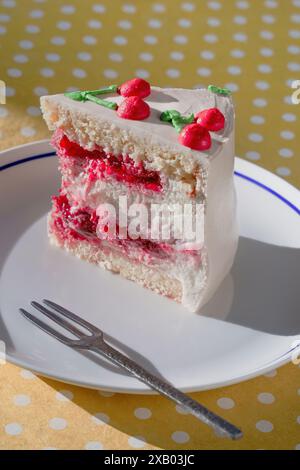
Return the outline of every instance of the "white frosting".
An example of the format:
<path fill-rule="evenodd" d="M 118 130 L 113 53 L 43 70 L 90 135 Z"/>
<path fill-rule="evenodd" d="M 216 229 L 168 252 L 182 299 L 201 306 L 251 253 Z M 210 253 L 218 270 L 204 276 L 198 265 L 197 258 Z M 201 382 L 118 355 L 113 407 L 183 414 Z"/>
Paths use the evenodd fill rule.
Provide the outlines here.
<path fill-rule="evenodd" d="M 200 269 L 195 267 L 194 261 L 179 254 L 177 259 L 171 262 L 163 262 L 157 266 L 181 282 L 183 291 L 182 303 L 190 310 L 197 311 L 210 299 L 231 268 L 237 248 L 238 232 L 236 221 L 236 202 L 233 176 L 234 158 L 234 112 L 231 98 L 218 96 L 206 90 L 162 89 L 153 87 L 151 95 L 147 100 L 151 108 L 151 115 L 146 121 L 132 121 L 119 118 L 116 112 L 91 102 L 82 103 L 74 101 L 61 94 L 42 98 L 42 106 L 48 125 L 51 119 L 51 129 L 59 127 L 60 119 L 59 110 L 56 116 L 46 116 L 48 103 L 56 103 L 56 109 L 74 112 L 82 116 L 82 123 L 91 116 L 101 123 L 107 122 L 119 129 L 127 131 L 146 144 L 151 142 L 186 156 L 200 164 L 203 175 L 190 175 L 197 179 L 197 188 L 201 190 L 196 195 L 195 202 L 205 199 L 206 209 L 204 223 L 204 250 L 202 254 L 203 263 Z M 174 109 L 184 114 L 195 113 L 210 107 L 217 107 L 225 114 L 226 124 L 225 130 L 220 133 L 212 133 L 213 144 L 209 152 L 198 152 L 183 146 L 178 142 L 178 134 L 170 124 L 161 122 L 159 118 L 162 111 Z M 94 185 L 86 196 L 88 200 L 93 198 L 102 200 L 107 188 L 111 199 L 120 192 L 101 182 Z M 173 176 L 161 175 L 169 180 L 168 186 L 169 190 L 161 195 L 161 202 L 181 201 L 187 197 L 179 188 L 177 194 L 171 190 L 174 185 Z M 80 177 L 70 189 L 75 195 L 82 194 L 80 187 L 81 183 Z M 109 100 L 119 102 L 124 98 L 118 96 L 104 96 Z M 95 135 L 91 147 L 96 143 L 101 144 Z M 160 196 L 155 195 L 156 203 Z M 144 196 L 138 198 L 144 200 Z"/>

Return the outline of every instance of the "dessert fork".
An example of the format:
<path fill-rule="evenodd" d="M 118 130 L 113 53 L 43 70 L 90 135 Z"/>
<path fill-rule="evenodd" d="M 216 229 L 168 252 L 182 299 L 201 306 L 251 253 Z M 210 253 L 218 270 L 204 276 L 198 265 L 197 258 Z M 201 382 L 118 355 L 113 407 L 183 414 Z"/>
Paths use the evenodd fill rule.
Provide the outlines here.
<path fill-rule="evenodd" d="M 214 413 L 190 397 L 160 378 L 151 373 L 134 361 L 126 356 L 118 350 L 109 345 L 105 340 L 103 331 L 99 329 L 82 318 L 59 305 L 49 300 L 43 300 L 43 305 L 35 301 L 31 302 L 32 306 L 44 315 L 77 338 L 73 339 L 61 333 L 44 321 L 21 308 L 20 311 L 25 317 L 45 332 L 52 336 L 67 346 L 77 350 L 88 350 L 99 354 L 118 366 L 124 369 L 145 384 L 162 395 L 172 400 L 181 406 L 187 411 L 205 424 L 211 427 L 220 434 L 221 434 L 234 440 L 242 438 L 242 431 L 235 426 Z M 85 334 L 82 329 L 76 328 L 76 324 L 88 331 Z"/>

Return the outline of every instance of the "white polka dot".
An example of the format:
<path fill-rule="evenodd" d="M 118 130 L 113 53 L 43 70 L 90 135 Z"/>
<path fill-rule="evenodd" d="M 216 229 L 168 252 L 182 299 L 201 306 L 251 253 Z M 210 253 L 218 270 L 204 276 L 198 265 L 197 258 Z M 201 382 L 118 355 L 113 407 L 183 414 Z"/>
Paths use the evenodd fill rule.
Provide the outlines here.
<path fill-rule="evenodd" d="M 217 402 L 218 406 L 223 409 L 232 409 L 235 405 L 235 401 L 230 398 L 224 397 L 217 400 Z"/>
<path fill-rule="evenodd" d="M 23 430 L 22 426 L 18 423 L 10 423 L 6 425 L 5 426 L 5 430 L 6 434 L 13 436 L 15 436 L 21 434 Z"/>
<path fill-rule="evenodd" d="M 176 432 L 172 433 L 172 437 L 171 435 L 173 441 L 179 444 L 183 444 L 187 443 L 190 439 L 190 438 L 189 434 L 183 431 L 174 431 Z"/>
<path fill-rule="evenodd" d="M 265 39 L 266 40 L 272 40 L 274 37 L 274 33 L 270 31 L 266 30 L 262 30 L 260 33 L 261 38 Z"/>
<path fill-rule="evenodd" d="M 295 136 L 294 132 L 286 130 L 280 133 L 281 137 L 286 140 L 292 140 L 296 137 Z"/>
<path fill-rule="evenodd" d="M 251 133 L 248 135 L 248 139 L 253 142 L 259 143 L 263 141 L 263 136 L 261 134 L 255 133 Z"/>
<path fill-rule="evenodd" d="M 297 120 L 297 116 L 295 114 L 291 113 L 286 113 L 282 115 L 282 119 L 287 122 L 295 122 Z"/>
<path fill-rule="evenodd" d="M 156 37 L 151 35 L 148 35 L 144 37 L 144 42 L 148 44 L 153 45 L 157 43 L 158 41 Z"/>
<path fill-rule="evenodd" d="M 262 15 L 261 19 L 262 21 L 263 22 L 267 24 L 271 24 L 275 23 L 276 19 L 273 15 L 269 15 L 269 14 L 267 15 Z"/>
<path fill-rule="evenodd" d="M 83 39 L 82 39 L 85 44 L 90 45 L 94 45 L 98 43 L 97 38 L 93 37 L 95 36 L 86 35 L 88 36 L 84 36 Z"/>
<path fill-rule="evenodd" d="M 2 5 L 8 8 L 14 8 L 16 5 L 16 1 L 14 0 L 2 0 Z"/>
<path fill-rule="evenodd" d="M 207 5 L 209 9 L 218 10 L 220 10 L 222 7 L 221 3 L 218 1 L 208 1 Z"/>
<path fill-rule="evenodd" d="M 76 9 L 75 6 L 71 5 L 63 5 L 60 9 L 60 10 L 63 14 L 67 14 L 67 15 L 75 13 Z"/>
<path fill-rule="evenodd" d="M 183 53 L 178 51 L 173 51 L 175 52 L 171 52 L 170 55 L 171 59 L 175 60 L 176 61 L 180 61 L 184 59 L 184 55 Z"/>
<path fill-rule="evenodd" d="M 253 105 L 256 107 L 258 107 L 262 108 L 267 106 L 268 102 L 266 99 L 260 98 L 256 98 L 253 101 Z"/>
<path fill-rule="evenodd" d="M 103 444 L 98 441 L 90 441 L 86 443 L 85 448 L 87 450 L 103 450 Z"/>
<path fill-rule="evenodd" d="M 186 44 L 188 42 L 188 38 L 186 36 L 182 35 L 176 35 L 173 37 L 173 41 L 178 44 Z"/>
<path fill-rule="evenodd" d="M 205 42 L 211 43 L 215 43 L 218 42 L 218 36 L 214 34 L 205 34 L 203 38 Z"/>
<path fill-rule="evenodd" d="M 205 50 L 200 53 L 202 54 L 200 54 L 203 59 L 208 60 L 213 60 L 215 57 L 215 53 L 211 51 L 207 50 Z"/>
<path fill-rule="evenodd" d="M 265 57 L 271 57 L 275 54 L 274 53 L 273 49 L 269 48 L 261 48 L 260 50 L 260 54 Z"/>
<path fill-rule="evenodd" d="M 18 54 L 14 56 L 14 61 L 18 63 L 27 63 L 29 59 L 27 58 L 29 57 L 23 54 Z"/>
<path fill-rule="evenodd" d="M 35 88 L 34 89 L 35 96 L 36 95 L 40 97 L 41 96 L 48 95 L 49 93 L 48 89 L 44 87 L 39 86 Z M 21 375 L 23 376 L 22 373 Z M 28 377 L 23 377 L 26 378 Z"/>
<path fill-rule="evenodd" d="M 67 426 L 67 422 L 65 419 L 57 417 L 56 417 L 49 420 L 49 427 L 54 430 L 62 430 L 66 428 Z"/>
<path fill-rule="evenodd" d="M 246 17 L 244 16 L 238 15 L 236 16 L 235 16 L 233 20 L 235 24 L 243 25 L 247 24 L 248 21 Z"/>
<path fill-rule="evenodd" d="M 42 18 L 44 16 L 44 12 L 41 10 L 36 10 L 38 9 L 34 10 L 33 10 L 29 12 L 29 17 L 36 19 Z"/>
<path fill-rule="evenodd" d="M 300 8 L 300 0 L 293 0 L 293 5 L 296 7 Z"/>
<path fill-rule="evenodd" d="M 300 425 L 300 416 L 298 416 L 296 420 L 298 425 L 299 423 Z"/>
<path fill-rule="evenodd" d="M 18 395 L 15 395 L 13 399 L 14 404 L 18 406 L 26 406 L 30 404 L 31 403 L 31 399 L 28 395 L 22 394 Z"/>
<path fill-rule="evenodd" d="M 0 34 L 2 35 L 6 34 L 7 30 L 5 26 L 0 25 Z"/>
<path fill-rule="evenodd" d="M 74 395 L 71 391 L 67 390 L 61 390 L 55 394 L 55 398 L 60 401 L 63 402 L 68 402 L 74 399 Z"/>
<path fill-rule="evenodd" d="M 183 28 L 187 28 L 191 27 L 191 23 L 192 24 L 190 20 L 183 18 L 184 19 L 179 19 L 178 21 L 178 25 Z"/>
<path fill-rule="evenodd" d="M 5 106 L 0 106 L 0 118 L 4 118 L 8 116 L 9 113 L 8 112 L 7 108 L 3 107 Z"/>
<path fill-rule="evenodd" d="M 297 391 L 298 396 L 300 396 L 300 387 Z"/>
<path fill-rule="evenodd" d="M 261 420 L 256 423 L 256 429 L 260 431 L 261 432 L 265 433 L 269 433 L 269 432 L 273 431 L 274 427 L 272 423 L 266 420 Z"/>
<path fill-rule="evenodd" d="M 69 30 L 71 27 L 71 23 L 67 21 L 58 21 L 56 25 L 58 29 L 65 31 Z"/>
<path fill-rule="evenodd" d="M 294 449 L 299 451 L 300 449 L 300 444 L 297 444 Z"/>
<path fill-rule="evenodd" d="M 108 424 L 110 422 L 110 418 L 107 414 L 101 413 L 96 413 L 95 415 L 91 417 L 92 420 L 95 424 L 100 425 Z"/>
<path fill-rule="evenodd" d="M 300 37 L 300 30 L 289 30 L 289 32 L 288 33 L 291 38 L 295 39 L 299 39 Z"/>
<path fill-rule="evenodd" d="M 278 167 L 276 170 L 276 172 L 279 176 L 286 177 L 291 175 L 291 170 L 289 168 L 285 167 Z"/>
<path fill-rule="evenodd" d="M 100 396 L 108 398 L 112 397 L 116 394 L 115 393 L 107 391 L 103 391 L 99 390 L 98 393 Z"/>
<path fill-rule="evenodd" d="M 132 22 L 128 20 L 121 20 L 118 22 L 118 26 L 123 29 L 128 30 L 132 28 Z"/>
<path fill-rule="evenodd" d="M 265 374 L 264 376 L 268 378 L 273 378 L 277 376 L 277 370 L 275 369 Z"/>
<path fill-rule="evenodd" d="M 96 13 L 105 13 L 106 11 L 106 7 L 102 4 L 97 4 L 93 5 L 93 11 Z"/>
<path fill-rule="evenodd" d="M 11 19 L 10 15 L 4 14 L 0 14 L 0 21 L 3 22 L 9 22 Z"/>
<path fill-rule="evenodd" d="M 61 56 L 59 54 L 53 53 L 47 53 L 45 56 L 46 60 L 52 62 L 59 62 L 61 60 Z"/>
<path fill-rule="evenodd" d="M 88 27 L 92 29 L 101 29 L 102 27 L 102 23 L 100 21 L 92 19 L 88 21 Z"/>
<path fill-rule="evenodd" d="M 82 78 L 86 78 L 87 74 L 86 73 L 83 69 L 78 68 L 74 68 L 72 71 L 72 74 L 74 77 L 82 79 Z"/>
<path fill-rule="evenodd" d="M 107 78 L 114 79 L 118 77 L 118 72 L 112 69 L 107 69 L 103 70 L 103 75 Z"/>
<path fill-rule="evenodd" d="M 36 133 L 36 131 L 33 127 L 25 126 L 21 128 L 21 132 L 22 136 L 27 137 L 33 137 Z"/>
<path fill-rule="evenodd" d="M 261 90 L 266 90 L 270 88 L 270 84 L 268 82 L 264 81 L 257 81 L 255 84 L 256 88 L 260 89 Z"/>
<path fill-rule="evenodd" d="M 40 73 L 43 77 L 48 78 L 50 78 L 54 76 L 55 74 L 54 70 L 50 68 L 42 68 L 41 70 L 40 68 Z"/>
<path fill-rule="evenodd" d="M 290 149 L 286 148 L 283 148 L 278 151 L 280 152 L 278 152 L 281 157 L 286 158 L 292 158 L 294 156 L 294 152 Z"/>
<path fill-rule="evenodd" d="M 27 114 L 33 117 L 39 116 L 41 115 L 41 111 L 39 107 L 31 106 L 29 106 L 26 110 Z"/>
<path fill-rule="evenodd" d="M 131 447 L 136 448 L 141 448 L 145 447 L 146 441 L 144 437 L 140 436 L 133 436 L 128 439 L 128 443 Z"/>
<path fill-rule="evenodd" d="M 258 401 L 263 404 L 270 404 L 274 403 L 275 399 L 274 395 L 270 393 L 259 393 L 257 397 Z"/>
<path fill-rule="evenodd" d="M 134 412 L 135 417 L 141 420 L 145 420 L 150 418 L 152 415 L 152 413 L 150 409 L 146 408 L 136 408 Z"/>
<path fill-rule="evenodd" d="M 9 97 L 15 96 L 16 92 L 16 90 L 12 87 L 7 86 L 6 89 L 6 96 Z"/>
<path fill-rule="evenodd" d="M 108 56 L 111 61 L 116 62 L 122 62 L 123 60 L 123 55 L 119 53 L 109 53 L 109 56 Z"/>
<path fill-rule="evenodd" d="M 227 69 L 228 73 L 232 75 L 239 75 L 243 72 L 242 71 L 241 67 L 237 66 L 229 66 Z"/>
<path fill-rule="evenodd" d="M 233 39 L 238 42 L 246 42 L 248 38 L 247 34 L 240 32 L 233 34 Z"/>
<path fill-rule="evenodd" d="M 287 49 L 290 54 L 292 54 L 296 55 L 300 54 L 300 46 L 294 45 L 289 45 Z"/>
<path fill-rule="evenodd" d="M 277 8 L 278 6 L 278 2 L 275 0 L 265 0 L 264 5 L 266 6 L 264 7 L 271 8 Z"/>
<path fill-rule="evenodd" d="M 246 156 L 247 159 L 255 161 L 259 160 L 261 157 L 260 153 L 259 153 L 255 151 L 248 151 L 245 156 Z"/>
<path fill-rule="evenodd" d="M 29 40 L 22 40 L 19 42 L 19 46 L 23 49 L 32 49 L 34 46 L 33 42 Z"/>
<path fill-rule="evenodd" d="M 166 11 L 166 8 L 164 4 L 159 3 L 155 3 L 152 7 L 152 10 L 157 13 L 162 13 Z"/>
<path fill-rule="evenodd" d="M 135 75 L 140 78 L 146 79 L 149 78 L 150 75 L 148 71 L 144 69 L 138 69 L 135 71 Z"/>
<path fill-rule="evenodd" d="M 289 70 L 295 72 L 300 72 L 300 63 L 294 62 L 289 62 L 287 67 L 288 67 Z"/>
<path fill-rule="evenodd" d="M 51 43 L 54 45 L 60 46 L 65 45 L 66 41 L 65 38 L 59 36 L 55 36 L 51 38 Z"/>
<path fill-rule="evenodd" d="M 118 45 L 126 45 L 128 41 L 127 40 L 124 36 L 118 36 L 114 37 L 114 43 Z"/>
<path fill-rule="evenodd" d="M 227 88 L 231 91 L 233 92 L 237 92 L 239 89 L 239 85 L 235 83 L 227 83 L 226 85 L 225 83 L 225 88 Z"/>
<path fill-rule="evenodd" d="M 176 405 L 175 408 L 177 412 L 178 413 L 182 415 L 187 415 L 191 413 L 186 409 L 183 407 L 179 405 Z"/>
<path fill-rule="evenodd" d="M 201 76 L 207 77 L 211 75 L 211 70 L 209 68 L 203 67 L 201 67 L 197 69 L 197 74 Z"/>
<path fill-rule="evenodd" d="M 36 25 L 27 25 L 25 29 L 26 31 L 27 32 L 31 34 L 35 34 L 40 32 L 40 28 Z"/>
<path fill-rule="evenodd" d="M 13 78 L 18 78 L 22 76 L 22 71 L 20 69 L 14 68 L 9 68 L 7 71 L 8 76 L 12 77 Z"/>
<path fill-rule="evenodd" d="M 77 57 L 79 60 L 87 62 L 87 61 L 91 61 L 92 59 L 92 55 L 90 53 L 86 52 L 79 52 L 77 55 Z"/>
<path fill-rule="evenodd" d="M 141 52 L 139 56 L 140 60 L 147 62 L 151 62 L 153 59 L 153 54 L 145 52 L 142 53 Z"/>
<path fill-rule="evenodd" d="M 250 118 L 250 120 L 253 124 L 260 125 L 264 124 L 265 122 L 265 118 L 262 116 L 255 115 Z"/>
<path fill-rule="evenodd" d="M 122 6 L 122 11 L 128 14 L 134 14 L 136 12 L 136 8 L 135 5 L 130 4 L 126 4 Z"/>
<path fill-rule="evenodd" d="M 270 65 L 266 64 L 261 64 L 258 66 L 258 70 L 260 73 L 267 74 L 272 72 L 272 67 Z"/>
<path fill-rule="evenodd" d="M 216 27 L 220 26 L 221 22 L 220 19 L 213 17 L 209 17 L 207 20 L 207 24 L 212 27 Z"/>
<path fill-rule="evenodd" d="M 167 76 L 171 78 L 178 78 L 180 75 L 180 71 L 178 69 L 170 68 L 171 69 L 167 69 L 166 72 Z"/>
<path fill-rule="evenodd" d="M 292 22 L 297 23 L 299 24 L 300 22 L 300 14 L 292 14 L 290 18 Z"/>
<path fill-rule="evenodd" d="M 191 2 L 183 2 L 181 5 L 181 9 L 185 11 L 191 12 L 195 10 L 195 4 Z"/>
<path fill-rule="evenodd" d="M 151 28 L 157 29 L 161 28 L 162 24 L 163 23 L 159 20 L 155 19 L 150 19 L 148 22 L 148 26 Z"/>
<path fill-rule="evenodd" d="M 245 57 L 245 51 L 238 49 L 232 49 L 230 53 L 232 57 L 237 58 L 241 58 Z"/>

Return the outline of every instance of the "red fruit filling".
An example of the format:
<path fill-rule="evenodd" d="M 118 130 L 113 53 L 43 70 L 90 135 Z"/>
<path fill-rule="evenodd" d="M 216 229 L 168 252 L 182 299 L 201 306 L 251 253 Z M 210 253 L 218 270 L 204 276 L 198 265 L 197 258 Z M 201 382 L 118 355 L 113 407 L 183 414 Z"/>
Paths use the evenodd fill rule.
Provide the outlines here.
<path fill-rule="evenodd" d="M 71 169 L 80 166 L 81 171 L 85 171 L 87 175 L 88 181 L 94 181 L 98 179 L 103 179 L 111 177 L 122 183 L 140 186 L 145 189 L 157 192 L 162 191 L 162 185 L 159 173 L 155 171 L 146 170 L 142 162 L 136 163 L 128 156 L 107 154 L 104 150 L 99 147 L 91 151 L 85 149 L 76 143 L 69 140 L 67 136 L 60 130 L 57 130 L 52 139 L 52 144 L 56 149 L 58 154 L 61 158 L 61 167 Z"/>
<path fill-rule="evenodd" d="M 122 84 L 119 88 L 119 93 L 124 97 L 137 96 L 141 98 L 144 98 L 150 95 L 151 91 L 151 88 L 149 83 L 143 79 L 139 78 L 135 78 L 130 80 L 129 80 Z"/>

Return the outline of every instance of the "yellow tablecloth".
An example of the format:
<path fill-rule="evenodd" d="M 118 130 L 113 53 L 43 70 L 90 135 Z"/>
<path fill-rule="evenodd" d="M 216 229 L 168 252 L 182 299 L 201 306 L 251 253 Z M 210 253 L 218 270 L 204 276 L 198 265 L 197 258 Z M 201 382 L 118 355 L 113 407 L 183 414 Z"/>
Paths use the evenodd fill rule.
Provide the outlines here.
<path fill-rule="evenodd" d="M 167 0 L 156 2 L 145 0 L 105 0 L 101 2 L 89 0 L 0 0 L 0 79 L 6 83 L 7 104 L 0 106 L 0 149 L 47 137 L 48 133 L 39 113 L 39 95 L 60 92 L 72 87 L 86 89 L 110 83 L 119 83 L 137 74 L 160 86 L 190 87 L 211 84 L 224 85 L 234 90 L 237 109 L 237 155 L 252 160 L 285 178 L 300 187 L 299 142 L 296 134 L 299 129 L 300 105 L 293 104 L 291 82 L 300 78 L 300 0 L 185 1 Z M 245 383 L 209 392 L 195 393 L 194 397 L 242 427 L 245 433 L 244 439 L 235 443 L 219 438 L 193 418 L 183 414 L 164 398 L 100 393 L 36 377 L 12 365 L 1 365 L 0 370 L 0 449 L 85 448 L 129 449 L 137 448 L 234 449 L 300 449 L 300 369 L 294 365 L 287 366 L 273 373 Z"/>

